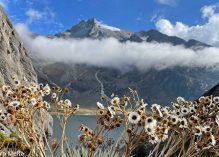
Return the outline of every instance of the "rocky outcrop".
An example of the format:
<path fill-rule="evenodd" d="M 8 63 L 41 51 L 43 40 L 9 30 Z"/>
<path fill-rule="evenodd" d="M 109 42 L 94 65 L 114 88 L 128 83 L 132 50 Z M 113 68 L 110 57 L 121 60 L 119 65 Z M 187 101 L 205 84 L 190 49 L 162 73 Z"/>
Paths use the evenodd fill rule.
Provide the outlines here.
<path fill-rule="evenodd" d="M 37 77 L 32 64 L 31 60 L 28 55 L 26 50 L 23 45 L 23 44 L 19 39 L 19 37 L 1 6 L 0 7 L 0 85 L 5 84 L 12 85 L 12 76 L 16 76 L 19 80 L 23 80 L 25 78 L 29 81 L 37 81 Z"/>
<path fill-rule="evenodd" d="M 0 89 L 4 83 L 5 84 L 12 86 L 14 85 L 13 77 L 15 77 L 22 82 L 22 80 L 25 80 L 26 84 L 28 82 L 37 82 L 37 76 L 32 64 L 32 62 L 22 42 L 21 42 L 17 33 L 13 27 L 2 7 L 0 5 Z M 14 130 L 16 128 L 11 128 L 10 125 L 6 125 L 2 123 L 1 122 L 1 117 L 5 115 L 6 111 L 3 105 L 1 103 L 0 105 L 0 134 L 2 130 L 3 130 L 6 135 L 10 135 Z M 52 134 L 52 124 L 53 120 L 51 116 L 46 112 L 47 120 L 47 122 L 45 122 L 46 127 L 45 125 L 46 134 L 49 136 L 53 135 Z M 37 115 L 35 119 L 37 122 Z M 1 93 L 0 91 L 0 95 L 1 97 Z"/>

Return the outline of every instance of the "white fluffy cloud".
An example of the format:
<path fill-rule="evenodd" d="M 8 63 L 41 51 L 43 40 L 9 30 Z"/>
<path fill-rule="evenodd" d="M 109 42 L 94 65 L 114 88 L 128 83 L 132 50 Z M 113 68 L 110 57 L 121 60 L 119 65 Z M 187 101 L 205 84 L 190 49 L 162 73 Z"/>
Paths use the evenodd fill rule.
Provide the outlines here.
<path fill-rule="evenodd" d="M 28 18 L 27 21 L 27 23 L 30 23 L 41 20 L 51 20 L 52 17 L 53 19 L 55 15 L 54 11 L 53 13 L 50 9 L 45 9 L 42 11 L 31 8 L 29 8 L 25 13 Z"/>
<path fill-rule="evenodd" d="M 159 4 L 172 6 L 176 5 L 176 0 L 156 0 Z"/>
<path fill-rule="evenodd" d="M 216 5 L 212 5 L 208 6 L 205 6 L 201 8 L 202 13 L 202 17 L 204 18 L 208 18 L 214 15 L 215 13 L 215 9 L 217 8 Z"/>
<path fill-rule="evenodd" d="M 187 40 L 188 39 L 194 39 L 219 47 L 219 13 L 215 10 L 219 7 L 216 5 L 212 5 L 210 6 L 205 6 L 201 9 L 203 18 L 207 18 L 207 22 L 205 24 L 201 25 L 199 25 L 189 26 L 181 22 L 176 22 L 175 24 L 171 23 L 168 19 L 161 19 L 156 22 L 156 25 L 157 29 L 163 33 L 170 35 L 177 36 L 178 36 Z"/>
<path fill-rule="evenodd" d="M 43 13 L 37 10 L 30 8 L 32 9 L 28 9 L 26 12 L 26 14 L 29 18 L 33 19 L 37 19 L 38 20 L 42 18 L 43 17 Z"/>
<path fill-rule="evenodd" d="M 17 24 L 16 28 L 27 48 L 32 54 L 51 59 L 57 61 L 63 61 L 75 63 L 80 63 L 97 66 L 118 68 L 120 69 L 127 70 L 133 66 L 141 69 L 145 70 L 149 68 L 153 68 L 162 69 L 175 66 L 196 67 L 219 68 L 219 49 L 215 48 L 206 48 L 202 50 L 195 51 L 191 49 L 187 49 L 182 46 L 173 46 L 169 44 L 149 43 L 139 43 L 131 42 L 121 43 L 117 40 L 112 38 L 108 39 L 99 40 L 85 39 L 63 39 L 53 38 L 53 39 L 41 36 L 31 38 L 31 33 L 26 26 L 22 24 Z"/>

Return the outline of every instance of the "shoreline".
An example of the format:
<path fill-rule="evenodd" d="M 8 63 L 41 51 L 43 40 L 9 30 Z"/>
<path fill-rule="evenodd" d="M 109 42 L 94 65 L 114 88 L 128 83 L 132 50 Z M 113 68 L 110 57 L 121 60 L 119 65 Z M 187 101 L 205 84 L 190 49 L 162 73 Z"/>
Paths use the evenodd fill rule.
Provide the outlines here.
<path fill-rule="evenodd" d="M 90 116 L 95 116 L 96 114 L 97 109 L 95 108 L 79 108 L 78 111 L 73 115 L 84 115 L 87 116 L 85 115 Z M 54 110 L 57 110 L 54 108 L 52 109 L 50 109 L 52 110 L 48 112 L 52 115 L 56 115 L 57 113 L 58 112 Z"/>

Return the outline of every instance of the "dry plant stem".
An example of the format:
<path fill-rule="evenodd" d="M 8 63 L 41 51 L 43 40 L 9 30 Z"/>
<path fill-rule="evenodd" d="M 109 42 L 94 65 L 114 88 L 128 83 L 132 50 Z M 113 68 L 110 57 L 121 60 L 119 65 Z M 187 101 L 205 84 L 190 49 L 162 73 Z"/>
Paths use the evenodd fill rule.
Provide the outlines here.
<path fill-rule="evenodd" d="M 178 157 L 179 155 L 179 157 L 184 155 L 185 153 L 185 144 L 186 140 L 184 139 L 186 139 L 185 134 L 187 133 L 183 132 L 182 135 L 182 143 L 180 151 Z M 182 155 L 181 156 L 181 154 L 182 154 Z"/>
<path fill-rule="evenodd" d="M 22 138 L 28 147 L 31 148 L 30 145 L 27 140 L 25 136 L 24 130 L 25 132 L 25 130 L 23 125 L 22 124 L 19 128 L 18 126 L 18 129 L 20 132 L 22 136 Z M 36 147 L 39 151 L 39 155 L 42 157 L 46 156 L 45 155 L 45 153 L 41 147 L 41 146 L 37 141 L 39 141 L 35 138 L 34 142 L 35 141 L 37 142 L 36 145 L 38 147 Z M 35 154 L 37 154 L 37 152 L 32 152 Z M 36 135 L 34 132 L 33 135 Z"/>
<path fill-rule="evenodd" d="M 116 152 L 116 150 L 120 141 L 121 141 L 123 137 L 126 132 L 126 130 L 124 129 L 121 135 L 117 141 L 114 147 L 113 151 L 114 153 L 113 152 L 113 157 L 115 156 Z"/>
<path fill-rule="evenodd" d="M 219 156 L 219 151 L 217 150 L 215 151 L 217 156 Z"/>
<path fill-rule="evenodd" d="M 177 150 L 176 147 L 180 145 L 178 144 L 182 144 L 181 139 L 178 139 L 178 141 L 174 141 L 174 142 L 171 146 L 166 153 L 164 157 L 169 157 L 173 155 Z M 174 143 L 175 143 L 175 144 L 174 145 Z"/>
<path fill-rule="evenodd" d="M 187 153 L 180 157 L 183 157 L 192 156 L 193 152 L 194 151 L 195 151 L 195 145 L 191 146 L 191 147 Z M 195 153 L 195 154 L 196 154 L 197 153 Z"/>
<path fill-rule="evenodd" d="M 89 157 L 94 157 L 94 152 L 93 151 L 89 151 L 88 156 Z"/>
<path fill-rule="evenodd" d="M 61 156 L 64 157 L 65 156 L 64 147 L 65 134 L 65 130 L 68 117 L 66 117 L 64 116 L 62 124 L 62 128 L 61 141 Z"/>
<path fill-rule="evenodd" d="M 163 148 L 159 156 L 159 157 L 163 157 L 164 154 L 168 148 L 174 136 L 174 133 L 172 132 L 168 141 L 164 147 Z"/>
<path fill-rule="evenodd" d="M 102 127 L 99 129 L 95 129 L 97 130 L 96 137 L 98 137 L 104 130 L 104 126 L 100 126 Z"/>
<path fill-rule="evenodd" d="M 34 137 L 35 140 L 33 141 L 36 141 L 35 145 L 36 143 L 36 148 L 39 150 L 40 156 L 44 157 L 45 156 L 45 152 L 43 147 L 40 143 L 38 138 L 36 137 L 36 133 L 37 132 L 33 133 Z"/>
<path fill-rule="evenodd" d="M 191 140 L 189 147 L 187 151 L 184 155 L 185 156 L 181 156 L 184 157 L 191 156 L 192 154 L 195 150 L 194 136 Z"/>
<path fill-rule="evenodd" d="M 179 157 L 185 157 L 189 155 L 190 157 L 190 155 L 194 149 L 195 148 L 194 141 L 194 137 L 193 137 L 190 139 L 189 140 L 189 136 L 186 141 L 190 140 L 190 144 L 189 145 L 187 151 L 186 151 Z"/>
<path fill-rule="evenodd" d="M 67 147 L 68 151 L 69 152 L 71 157 L 73 156 L 71 150 L 67 141 L 66 139 L 65 142 L 65 143 Z"/>
<path fill-rule="evenodd" d="M 130 147 L 129 149 L 130 144 L 128 143 L 127 142 L 125 150 L 122 156 L 123 157 L 128 157 L 130 154 Z"/>
<path fill-rule="evenodd" d="M 56 115 L 60 122 L 59 124 L 62 130 L 63 130 L 63 120 L 64 122 L 63 117 L 60 116 L 61 113 L 60 112 L 58 109 L 58 106 L 57 108 L 57 114 Z M 52 151 L 53 153 L 53 154 L 57 151 L 58 147 Z M 58 143 L 59 146 L 62 141 L 62 138 L 61 138 Z"/>
<path fill-rule="evenodd" d="M 31 130 L 33 134 L 35 141 L 34 139 L 35 143 L 36 141 L 37 149 L 39 149 L 41 153 L 39 153 L 43 155 L 41 156 L 45 156 L 45 152 L 43 147 L 41 143 L 40 144 L 39 136 L 37 136 L 38 132 L 37 134 L 34 124 L 33 126 L 33 123 L 31 123 Z"/>
<path fill-rule="evenodd" d="M 125 150 L 122 156 L 123 157 L 128 157 L 131 153 L 131 140 L 132 142 L 131 137 L 133 135 L 128 135 L 128 141 L 125 141 L 126 145 L 125 146 Z"/>
<path fill-rule="evenodd" d="M 24 134 L 23 136 L 23 133 L 19 127 L 18 130 L 21 134 L 22 138 L 27 146 L 30 148 L 30 147 L 29 143 L 28 143 L 26 138 Z"/>
<path fill-rule="evenodd" d="M 157 145 L 156 152 L 155 153 L 155 157 L 159 156 L 158 155 L 159 150 L 160 146 L 160 141 Z"/>
<path fill-rule="evenodd" d="M 41 109 L 40 111 L 40 115 L 42 127 L 41 126 L 43 134 L 43 135 L 45 139 L 45 141 L 49 150 L 51 157 L 54 157 L 53 153 L 51 149 L 47 139 L 46 136 L 44 127 L 45 125 L 44 126 L 45 122 L 45 116 L 44 118 L 41 112 Z"/>
<path fill-rule="evenodd" d="M 153 157 L 153 156 L 157 157 L 157 152 L 159 148 L 160 143 L 157 143 L 157 144 L 153 150 L 148 157 Z"/>

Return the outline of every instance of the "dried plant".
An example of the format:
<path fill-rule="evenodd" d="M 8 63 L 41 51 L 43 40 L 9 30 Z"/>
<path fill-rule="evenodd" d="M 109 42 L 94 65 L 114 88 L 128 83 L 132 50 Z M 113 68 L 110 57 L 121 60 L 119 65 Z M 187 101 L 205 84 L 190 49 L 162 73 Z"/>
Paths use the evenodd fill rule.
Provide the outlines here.
<path fill-rule="evenodd" d="M 23 148 L 25 146 L 25 154 L 31 156 L 37 157 L 38 156 L 43 157 L 47 155 L 49 150 L 50 155 L 54 157 L 54 143 L 53 141 L 52 146 L 48 140 L 49 134 L 47 128 L 48 122 L 48 114 L 47 112 L 50 108 L 50 104 L 57 105 L 60 109 L 58 112 L 61 121 L 62 131 L 61 144 L 62 156 L 64 156 L 65 127 L 68 117 L 76 111 L 79 107 L 77 104 L 74 108 L 69 100 L 61 100 L 62 95 L 63 97 L 64 92 L 62 92 L 61 88 L 56 87 L 52 88 L 48 85 L 43 86 L 43 84 L 37 84 L 33 82 L 24 84 L 26 83 L 21 84 L 20 81 L 13 77 L 14 81 L 14 86 L 2 85 L 1 90 L 0 105 L 4 106 L 5 110 L 0 110 L 0 122 L 12 130 L 16 130 L 18 136 L 16 139 L 8 137 L 7 139 L 2 139 L 0 144 L 2 144 L 1 148 L 5 148 L 5 144 L 16 146 L 18 145 L 13 144 L 17 141 L 21 143 Z M 1 128 L 1 134 L 7 135 L 4 129 L 5 128 Z M 59 145 L 57 142 L 57 147 Z"/>
<path fill-rule="evenodd" d="M 140 99 L 136 91 L 131 90 L 132 96 L 130 97 L 125 96 L 121 98 L 117 97 L 113 97 L 110 103 L 104 104 L 97 102 L 98 111 L 97 116 L 98 116 L 96 128 L 93 130 L 82 124 L 80 128 L 82 135 L 80 135 L 80 140 L 83 145 L 88 148 L 88 156 L 91 157 L 95 154 L 97 149 L 104 147 L 103 145 L 106 140 L 105 138 L 108 133 L 118 127 L 124 127 L 124 131 L 119 140 L 112 140 L 111 146 L 113 143 L 114 152 L 121 151 L 123 157 L 128 157 L 140 144 L 147 143 L 154 145 L 153 149 L 149 152 L 149 157 L 169 157 L 174 156 L 183 157 L 194 156 L 194 157 L 203 155 L 206 152 L 211 152 L 218 156 L 219 154 L 219 111 L 218 113 L 219 105 L 219 97 L 202 97 L 195 101 L 187 101 L 181 97 L 177 98 L 176 102 L 172 103 L 171 107 L 167 106 L 161 106 L 157 104 L 153 104 L 148 112 L 146 112 L 147 104 L 146 105 L 142 99 Z"/>
<path fill-rule="evenodd" d="M 169 106 L 163 106 L 156 104 L 152 104 L 150 108 L 142 99 L 140 99 L 136 91 L 130 89 L 131 96 L 124 96 L 120 98 L 117 96 L 112 96 L 111 100 L 103 98 L 101 103 L 97 101 L 96 127 L 93 129 L 83 124 L 79 128 L 82 134 L 78 136 L 81 146 L 77 147 L 70 147 L 65 132 L 69 117 L 75 114 L 79 107 L 79 105 L 72 106 L 71 100 L 63 99 L 63 95 L 68 91 L 57 87 L 51 87 L 48 85 L 37 84 L 32 82 L 28 84 L 24 85 L 14 78 L 14 87 L 2 85 L 1 89 L 0 104 L 4 106 L 5 110 L 0 110 L 0 122 L 11 130 L 12 134 L 8 136 L 2 126 L 0 132 L 0 150 L 11 147 L 17 148 L 29 156 L 39 157 L 50 156 L 55 157 L 59 153 L 62 157 L 67 156 L 71 157 L 84 156 L 91 157 L 106 156 L 115 157 L 119 156 L 126 157 L 131 156 L 134 150 L 142 144 L 150 144 L 150 148 L 149 157 L 190 157 L 205 156 L 206 152 L 219 157 L 219 97 L 204 96 L 195 101 L 186 101 L 183 97 L 178 97 L 176 101 Z M 46 129 L 47 111 L 50 110 L 50 104 L 55 110 L 56 115 L 60 121 L 61 131 L 61 138 L 57 140 L 56 139 L 48 140 L 49 135 Z M 124 129 L 118 139 L 110 138 L 109 134 L 118 128 Z"/>

